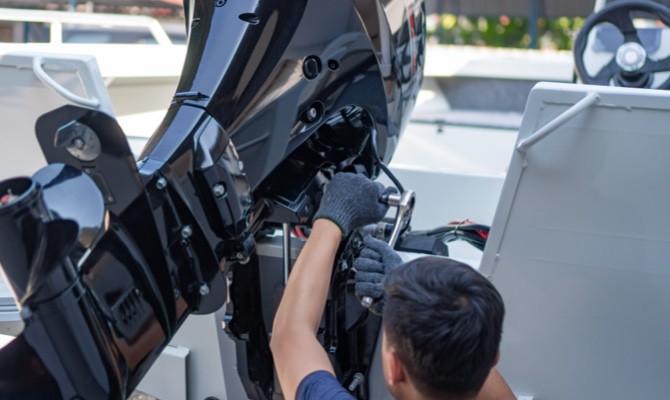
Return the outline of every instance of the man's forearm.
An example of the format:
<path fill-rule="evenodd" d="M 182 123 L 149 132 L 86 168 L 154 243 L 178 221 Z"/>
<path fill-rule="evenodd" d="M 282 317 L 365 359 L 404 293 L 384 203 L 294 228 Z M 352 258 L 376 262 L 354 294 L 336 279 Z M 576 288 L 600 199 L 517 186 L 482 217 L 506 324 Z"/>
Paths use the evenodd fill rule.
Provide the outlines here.
<path fill-rule="evenodd" d="M 274 320 L 274 328 L 303 329 L 310 329 L 313 333 L 317 331 L 322 315 L 328 293 L 331 273 L 335 257 L 341 238 L 341 232 L 334 223 L 324 219 L 320 219 L 315 222 L 309 239 L 302 250 L 293 268 Z"/>
<path fill-rule="evenodd" d="M 333 371 L 328 356 L 316 339 L 316 335 L 322 316 L 329 290 L 330 279 L 335 258 L 341 239 L 341 230 L 332 222 L 325 219 L 319 219 L 314 224 L 310 237 L 300 253 L 292 271 L 274 319 L 272 334 L 271 345 L 280 382 L 286 398 L 293 398 L 300 380 L 310 372 L 317 370 Z"/>

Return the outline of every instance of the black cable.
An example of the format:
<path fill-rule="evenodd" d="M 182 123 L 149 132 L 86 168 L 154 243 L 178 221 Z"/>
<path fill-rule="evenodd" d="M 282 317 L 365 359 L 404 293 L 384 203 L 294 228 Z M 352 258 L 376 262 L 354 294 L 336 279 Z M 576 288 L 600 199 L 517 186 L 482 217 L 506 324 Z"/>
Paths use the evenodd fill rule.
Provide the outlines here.
<path fill-rule="evenodd" d="M 484 250 L 490 229 L 490 227 L 486 225 L 472 223 L 468 221 L 461 222 L 453 223 L 430 230 L 413 232 L 416 235 L 435 236 L 445 243 L 461 240 L 465 241 L 481 251 Z"/>
<path fill-rule="evenodd" d="M 380 167 L 389 178 L 394 184 L 400 193 L 404 193 L 404 188 L 397 178 L 396 178 L 387 166 L 377 157 L 377 161 L 378 161 Z"/>
<path fill-rule="evenodd" d="M 371 134 L 370 141 L 373 152 L 374 157 L 377 163 L 380 168 L 389 178 L 393 183 L 400 193 L 404 193 L 404 187 L 400 182 L 380 158 L 377 146 L 377 133 L 376 129 L 372 129 Z"/>

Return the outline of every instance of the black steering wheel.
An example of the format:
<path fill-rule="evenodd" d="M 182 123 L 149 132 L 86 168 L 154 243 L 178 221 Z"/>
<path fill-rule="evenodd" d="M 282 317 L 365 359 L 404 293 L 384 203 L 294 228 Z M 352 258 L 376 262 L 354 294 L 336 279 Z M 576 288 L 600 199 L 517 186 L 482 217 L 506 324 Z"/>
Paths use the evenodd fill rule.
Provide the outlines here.
<path fill-rule="evenodd" d="M 655 73 L 670 71 L 670 56 L 659 60 L 653 60 L 648 57 L 647 50 L 641 41 L 638 29 L 634 26 L 632 14 L 642 12 L 655 18 L 670 28 L 670 9 L 658 3 L 651 1 L 617 1 L 608 5 L 598 12 L 591 15 L 586 19 L 575 40 L 574 47 L 574 53 L 576 73 L 581 82 L 588 84 L 633 87 L 651 87 Z M 590 75 L 587 71 L 584 60 L 588 39 L 593 29 L 601 23 L 611 23 L 623 36 L 623 43 L 617 49 L 614 57 L 594 75 Z M 670 89 L 670 77 L 655 88 L 660 89 Z"/>

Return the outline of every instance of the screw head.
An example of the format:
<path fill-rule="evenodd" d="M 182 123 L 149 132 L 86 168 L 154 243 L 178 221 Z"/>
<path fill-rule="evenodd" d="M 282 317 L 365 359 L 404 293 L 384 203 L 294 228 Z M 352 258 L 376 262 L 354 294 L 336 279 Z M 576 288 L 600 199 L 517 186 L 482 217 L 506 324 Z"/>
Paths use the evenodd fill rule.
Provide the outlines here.
<path fill-rule="evenodd" d="M 85 145 L 85 143 L 83 139 L 79 137 L 78 137 L 73 140 L 73 146 L 80 150 L 84 149 Z"/>
<path fill-rule="evenodd" d="M 238 261 L 241 264 L 245 264 L 249 262 L 250 258 L 246 254 L 242 252 L 237 252 L 239 253 L 236 253 L 235 257 Z"/>
<path fill-rule="evenodd" d="M 226 195 L 226 190 L 225 186 L 221 183 L 217 183 L 219 184 L 215 184 L 212 188 L 215 197 L 220 198 Z"/>
<path fill-rule="evenodd" d="M 163 190 L 167 185 L 167 181 L 164 177 L 160 177 L 156 182 L 156 188 L 160 190 Z"/>
<path fill-rule="evenodd" d="M 181 230 L 181 234 L 182 238 L 187 239 L 192 236 L 193 232 L 192 227 L 189 225 L 185 225 Z"/>
<path fill-rule="evenodd" d="M 209 294 L 210 293 L 210 289 L 208 285 L 204 283 L 200 285 L 199 290 L 200 295 L 205 296 Z"/>
<path fill-rule="evenodd" d="M 316 108 L 315 107 L 311 107 L 306 111 L 305 116 L 307 121 L 309 122 L 313 122 L 318 116 L 318 112 Z"/>

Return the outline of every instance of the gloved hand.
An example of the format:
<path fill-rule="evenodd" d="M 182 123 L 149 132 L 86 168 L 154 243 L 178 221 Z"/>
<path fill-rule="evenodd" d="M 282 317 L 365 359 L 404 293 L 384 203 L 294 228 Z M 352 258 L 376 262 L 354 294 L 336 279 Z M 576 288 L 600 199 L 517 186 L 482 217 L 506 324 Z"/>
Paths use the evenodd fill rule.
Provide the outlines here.
<path fill-rule="evenodd" d="M 403 262 L 400 257 L 387 243 L 368 235 L 364 239 L 364 246 L 359 257 L 354 261 L 354 265 L 356 272 L 355 294 L 360 301 L 364 297 L 369 297 L 374 300 L 369 310 L 377 315 L 381 315 L 385 304 L 384 297 L 383 279 L 386 273 L 402 264 Z"/>
<path fill-rule="evenodd" d="M 360 174 L 346 173 L 337 173 L 327 186 L 319 207 L 313 219 L 315 221 L 320 218 L 328 219 L 335 223 L 341 229 L 343 237 L 348 235 L 351 231 L 367 224 L 376 223 L 384 217 L 388 209 L 388 205 L 380 201 L 382 195 L 396 189 L 392 188 L 385 189 L 381 183 L 375 182 Z"/>

